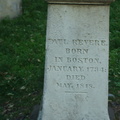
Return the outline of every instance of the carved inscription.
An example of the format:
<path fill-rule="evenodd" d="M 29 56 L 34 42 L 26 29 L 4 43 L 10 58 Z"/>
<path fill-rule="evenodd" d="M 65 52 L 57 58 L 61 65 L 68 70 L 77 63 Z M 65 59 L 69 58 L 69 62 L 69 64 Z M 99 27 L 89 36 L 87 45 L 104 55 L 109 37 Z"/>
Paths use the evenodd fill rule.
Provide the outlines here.
<path fill-rule="evenodd" d="M 63 62 L 63 57 L 55 57 L 55 62 Z"/>
<path fill-rule="evenodd" d="M 92 66 L 88 67 L 84 66 L 86 67 L 80 66 L 53 66 L 51 65 L 47 67 L 48 72 L 49 71 L 62 72 L 62 71 L 65 72 L 105 72 L 108 70 L 104 67 L 94 67 Z"/>
<path fill-rule="evenodd" d="M 47 71 L 56 71 L 61 72 L 59 71 L 68 72 L 66 71 L 70 72 L 74 72 L 77 71 L 78 72 L 83 71 L 83 67 L 81 66 L 54 66 L 50 65 L 47 69 L 49 70 Z"/>
<path fill-rule="evenodd" d="M 69 80 L 85 80 L 86 77 L 83 75 L 66 75 L 66 79 Z"/>
<path fill-rule="evenodd" d="M 96 88 L 92 85 L 94 84 L 90 84 L 78 83 L 68 83 L 70 82 L 66 83 L 62 83 L 58 82 L 60 83 L 57 82 L 57 86 L 61 88 L 67 88 L 72 90 L 85 89 L 91 89 Z"/>
<path fill-rule="evenodd" d="M 48 39 L 48 41 L 52 44 L 64 45 L 63 44 L 65 45 L 68 44 L 67 40 L 65 39 Z"/>
<path fill-rule="evenodd" d="M 99 59 L 100 58 L 78 58 L 80 57 L 76 58 L 67 57 L 67 62 L 72 63 L 101 63 Z"/>
<path fill-rule="evenodd" d="M 54 71 L 53 72 L 61 75 L 64 79 L 61 79 L 57 80 L 56 78 L 56 86 L 58 89 L 62 89 L 65 93 L 86 93 L 90 90 L 88 89 L 94 89 L 95 87 L 88 77 L 90 77 L 89 75 L 93 73 L 99 73 L 99 74 L 108 72 L 107 71 L 107 68 L 104 66 L 102 66 L 102 62 L 101 59 L 98 54 L 99 54 L 99 49 L 97 52 L 95 51 L 91 51 L 91 46 L 95 47 L 96 48 L 101 46 L 102 48 L 102 49 L 106 50 L 106 46 L 108 46 L 108 44 L 106 40 L 91 40 L 73 39 L 69 40 L 65 39 L 50 39 L 52 38 L 48 39 L 49 44 L 53 45 L 58 46 L 57 49 L 61 50 L 61 54 L 54 54 L 52 61 L 54 61 L 55 64 L 49 64 L 47 67 L 47 71 L 50 72 Z M 91 54 L 95 52 L 96 52 L 95 56 Z M 64 53 L 63 57 L 62 54 L 62 53 Z M 63 75 L 61 74 L 64 73 Z"/>
<path fill-rule="evenodd" d="M 76 48 L 78 49 L 73 48 L 75 49 L 66 48 L 66 53 L 68 54 L 72 54 L 70 53 L 75 54 L 87 54 L 88 53 L 88 49 L 82 49 Z"/>
<path fill-rule="evenodd" d="M 57 57 L 53 58 L 55 59 L 55 62 L 62 62 L 75 63 L 96 63 L 100 64 L 101 62 L 99 58 L 89 58 L 85 57 L 87 58 L 73 57 L 69 57 L 65 56 L 67 57 L 62 58 L 64 57 Z"/>
<path fill-rule="evenodd" d="M 87 46 L 85 45 L 89 46 L 87 45 L 92 46 L 107 46 L 108 45 L 106 41 L 107 40 L 86 40 L 76 39 L 72 39 L 71 42 L 72 44 L 76 46 L 77 45 Z M 65 45 L 69 44 L 69 40 L 68 42 L 67 39 L 48 39 L 48 41 L 52 44 Z M 70 48 L 69 47 L 69 49 L 70 49 Z"/>
<path fill-rule="evenodd" d="M 75 39 L 73 40 L 72 41 L 73 45 L 84 45 L 97 46 L 107 46 L 107 44 L 105 40 L 85 40 Z"/>

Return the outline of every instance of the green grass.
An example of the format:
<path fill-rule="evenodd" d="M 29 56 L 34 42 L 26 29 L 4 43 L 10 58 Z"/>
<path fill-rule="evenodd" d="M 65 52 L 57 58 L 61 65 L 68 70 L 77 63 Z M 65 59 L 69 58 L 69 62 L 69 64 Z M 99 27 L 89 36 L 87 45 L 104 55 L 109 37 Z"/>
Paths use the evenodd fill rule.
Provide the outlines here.
<path fill-rule="evenodd" d="M 23 7 L 22 16 L 18 17 L 18 18 L 11 20 L 8 18 L 0 22 L 0 83 L 1 81 L 0 88 L 0 118 L 1 120 L 12 119 L 20 114 L 24 114 L 26 115 L 30 113 L 34 104 L 39 104 L 42 93 L 43 84 L 44 68 L 45 43 L 46 23 L 46 10 L 47 6 L 45 2 L 41 0 L 23 0 Z"/>
<path fill-rule="evenodd" d="M 44 70 L 45 42 L 46 24 L 47 4 L 42 0 L 23 0 L 22 6 L 23 8 L 22 15 L 12 20 L 8 18 L 5 19 L 0 22 L 0 120 L 12 120 L 20 115 L 25 115 L 26 119 L 24 120 L 29 120 L 29 115 L 34 105 L 39 103 L 42 95 L 43 83 L 44 74 Z M 120 94 L 119 95 L 120 81 L 120 26 L 120 1 L 118 0 L 116 2 L 111 4 L 110 28 L 110 75 L 109 79 L 111 80 L 110 85 L 110 93 L 112 93 L 119 98 Z"/>
<path fill-rule="evenodd" d="M 111 10 L 110 15 L 110 50 L 111 50 L 115 49 L 120 48 L 120 39 L 119 41 L 120 37 L 120 9 L 119 4 L 120 6 L 120 0 L 117 0 L 111 4 L 111 7 L 110 12 Z"/>
<path fill-rule="evenodd" d="M 120 0 L 116 0 L 115 2 L 111 4 L 110 25 L 110 55 L 109 76 L 110 83 L 109 85 L 110 93 L 112 93 L 116 96 L 119 101 L 120 101 L 120 6 L 119 8 L 120 4 Z"/>

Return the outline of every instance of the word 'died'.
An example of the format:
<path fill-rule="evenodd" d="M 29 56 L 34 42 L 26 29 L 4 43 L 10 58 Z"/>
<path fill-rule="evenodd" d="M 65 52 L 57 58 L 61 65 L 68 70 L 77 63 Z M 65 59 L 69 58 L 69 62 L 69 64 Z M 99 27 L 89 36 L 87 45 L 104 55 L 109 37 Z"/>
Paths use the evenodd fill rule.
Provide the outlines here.
<path fill-rule="evenodd" d="M 85 80 L 86 77 L 83 75 L 66 75 L 67 80 Z"/>

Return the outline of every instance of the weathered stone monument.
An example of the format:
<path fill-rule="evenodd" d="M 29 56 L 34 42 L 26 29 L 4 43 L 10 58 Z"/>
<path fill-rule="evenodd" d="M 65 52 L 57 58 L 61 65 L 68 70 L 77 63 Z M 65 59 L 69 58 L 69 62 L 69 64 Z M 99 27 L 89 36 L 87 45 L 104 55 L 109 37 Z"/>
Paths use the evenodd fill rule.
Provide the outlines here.
<path fill-rule="evenodd" d="M 108 67 L 109 45 L 109 9 L 110 3 L 114 0 L 48 0 L 49 5 L 48 6 L 47 34 L 46 39 L 46 56 L 45 71 L 44 92 L 43 101 L 42 118 L 39 117 L 38 120 L 99 120 L 109 120 L 108 109 Z"/>
<path fill-rule="evenodd" d="M 16 17 L 21 14 L 21 0 L 0 0 L 0 19 L 3 19 L 4 17 L 8 17 L 12 18 Z"/>

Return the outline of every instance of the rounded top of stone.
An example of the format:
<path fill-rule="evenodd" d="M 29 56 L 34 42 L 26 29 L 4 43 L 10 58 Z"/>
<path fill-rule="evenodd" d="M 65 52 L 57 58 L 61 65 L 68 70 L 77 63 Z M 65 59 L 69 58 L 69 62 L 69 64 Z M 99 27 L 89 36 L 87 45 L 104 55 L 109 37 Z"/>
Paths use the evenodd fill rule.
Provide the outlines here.
<path fill-rule="evenodd" d="M 114 1 L 116 0 L 45 0 L 49 3 L 69 3 L 73 4 L 71 3 L 82 4 L 109 4 Z"/>

